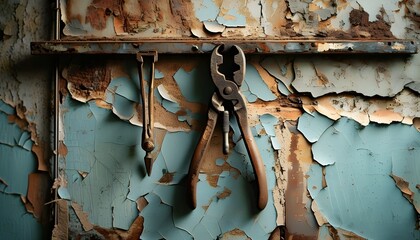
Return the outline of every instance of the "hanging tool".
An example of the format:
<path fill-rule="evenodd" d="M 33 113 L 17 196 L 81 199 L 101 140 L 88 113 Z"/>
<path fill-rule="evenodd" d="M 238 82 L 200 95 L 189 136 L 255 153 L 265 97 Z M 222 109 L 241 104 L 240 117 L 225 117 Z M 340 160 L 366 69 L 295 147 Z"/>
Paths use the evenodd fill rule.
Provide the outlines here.
<path fill-rule="evenodd" d="M 251 161 L 258 187 L 258 208 L 262 210 L 266 206 L 268 199 L 267 183 L 264 165 L 251 131 L 248 125 L 246 104 L 245 99 L 239 89 L 244 79 L 245 73 L 245 56 L 241 48 L 236 45 L 226 46 L 228 45 L 219 45 L 213 51 L 211 57 L 211 76 L 217 90 L 212 96 L 208 112 L 208 119 L 207 124 L 196 148 L 190 165 L 188 177 L 189 193 L 192 208 L 196 208 L 196 191 L 199 173 L 202 161 L 205 153 L 209 145 L 210 140 L 216 125 L 219 114 L 223 114 L 223 151 L 226 155 L 229 150 L 229 141 L 228 137 L 229 127 L 229 112 L 233 112 L 237 119 L 240 130 L 248 153 Z"/>
<path fill-rule="evenodd" d="M 154 127 L 153 115 L 154 105 L 153 103 L 154 101 L 153 93 L 155 69 L 154 65 L 158 58 L 157 51 L 151 52 L 141 52 L 136 54 L 136 58 L 138 65 L 139 78 L 140 80 L 141 94 L 143 106 L 143 125 L 142 144 L 142 148 L 147 152 L 144 158 L 147 175 L 150 176 L 152 170 L 153 158 L 151 153 L 155 148 L 153 135 Z M 150 79 L 148 86 L 148 90 L 146 89 L 147 85 L 147 81 L 144 77 L 144 71 L 143 64 L 144 66 L 144 61 L 143 57 L 147 56 L 152 58 L 151 64 L 151 68 Z"/>

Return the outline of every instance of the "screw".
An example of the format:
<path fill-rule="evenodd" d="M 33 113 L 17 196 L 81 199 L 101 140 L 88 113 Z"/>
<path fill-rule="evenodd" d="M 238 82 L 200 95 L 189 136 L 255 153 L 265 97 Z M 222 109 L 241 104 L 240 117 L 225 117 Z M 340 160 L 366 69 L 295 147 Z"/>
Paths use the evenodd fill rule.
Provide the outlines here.
<path fill-rule="evenodd" d="M 226 87 L 225 89 L 224 87 L 223 93 L 227 95 L 231 94 L 233 90 L 232 89 L 231 87 Z"/>

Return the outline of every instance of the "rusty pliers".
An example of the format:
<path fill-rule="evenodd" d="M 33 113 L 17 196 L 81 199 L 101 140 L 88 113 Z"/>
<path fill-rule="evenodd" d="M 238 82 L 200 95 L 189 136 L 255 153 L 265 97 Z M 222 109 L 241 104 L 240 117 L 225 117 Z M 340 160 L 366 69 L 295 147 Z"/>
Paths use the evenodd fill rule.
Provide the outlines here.
<path fill-rule="evenodd" d="M 245 73 L 245 56 L 241 48 L 235 45 L 231 46 L 224 45 L 220 45 L 212 51 L 210 67 L 211 67 L 211 76 L 216 88 L 216 90 L 212 97 L 208 112 L 208 117 L 207 124 L 196 148 L 190 165 L 188 177 L 189 191 L 191 207 L 196 209 L 196 191 L 199 173 L 203 157 L 206 151 L 216 125 L 219 114 L 223 114 L 223 129 L 224 137 L 223 150 L 226 155 L 229 150 L 229 142 L 228 138 L 229 126 L 229 112 L 233 112 L 237 119 L 244 143 L 250 158 L 253 169 L 258 186 L 258 208 L 262 210 L 266 206 L 268 199 L 267 183 L 264 165 L 251 131 L 248 125 L 246 104 L 245 99 L 239 89 L 244 79 Z M 233 57 L 233 62 L 227 68 L 221 69 L 228 63 L 224 63 L 224 58 L 228 59 Z"/>

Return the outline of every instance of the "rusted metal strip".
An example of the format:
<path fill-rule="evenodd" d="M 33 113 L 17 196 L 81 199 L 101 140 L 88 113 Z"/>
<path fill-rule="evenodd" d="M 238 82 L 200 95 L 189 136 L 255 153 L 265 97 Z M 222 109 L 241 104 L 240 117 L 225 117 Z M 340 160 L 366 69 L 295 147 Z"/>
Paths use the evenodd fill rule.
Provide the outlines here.
<path fill-rule="evenodd" d="M 417 43 L 413 40 L 353 40 L 349 41 L 335 40 L 242 40 L 234 39 L 224 40 L 206 39 L 188 40 L 166 39 L 149 39 L 138 41 L 106 41 L 102 40 L 94 41 L 53 41 L 31 42 L 31 54 L 134 54 L 141 52 L 155 51 L 161 54 L 196 54 L 211 53 L 214 48 L 221 44 L 237 45 L 243 50 L 245 54 L 368 54 L 372 53 L 395 54 L 413 54 L 417 53 Z"/>

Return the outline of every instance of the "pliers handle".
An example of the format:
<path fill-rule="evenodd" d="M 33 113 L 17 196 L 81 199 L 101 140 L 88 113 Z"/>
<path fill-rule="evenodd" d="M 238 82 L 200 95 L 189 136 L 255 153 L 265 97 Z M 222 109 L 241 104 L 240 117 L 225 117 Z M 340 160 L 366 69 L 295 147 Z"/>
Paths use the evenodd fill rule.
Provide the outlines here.
<path fill-rule="evenodd" d="M 239 86 L 243 79 L 226 80 L 225 76 L 218 71 L 218 66 L 222 63 L 223 57 L 218 53 L 219 47 L 215 47 L 217 48 L 213 51 L 211 64 L 212 78 L 215 83 L 218 90 L 213 94 L 210 106 L 208 112 L 208 118 L 206 127 L 202 135 L 194 152 L 190 166 L 188 177 L 190 206 L 194 209 L 197 204 L 196 197 L 197 183 L 202 161 L 208 147 L 216 125 L 219 114 L 224 111 L 224 103 L 229 102 L 232 104 L 226 104 L 234 107 L 230 109 L 234 114 L 236 118 L 248 153 L 251 161 L 258 187 L 258 208 L 262 210 L 266 206 L 268 199 L 268 195 L 267 182 L 264 165 L 251 131 L 248 124 L 247 113 L 244 96 L 239 91 Z M 235 63 L 239 65 L 239 69 L 233 73 L 233 76 L 239 76 L 243 77 L 244 74 L 238 74 L 237 71 L 245 72 L 245 58 L 241 49 L 236 46 L 234 46 L 238 52 L 234 57 Z M 232 92 L 228 94 L 222 90 L 228 86 L 232 86 L 232 83 L 235 83 Z"/>

